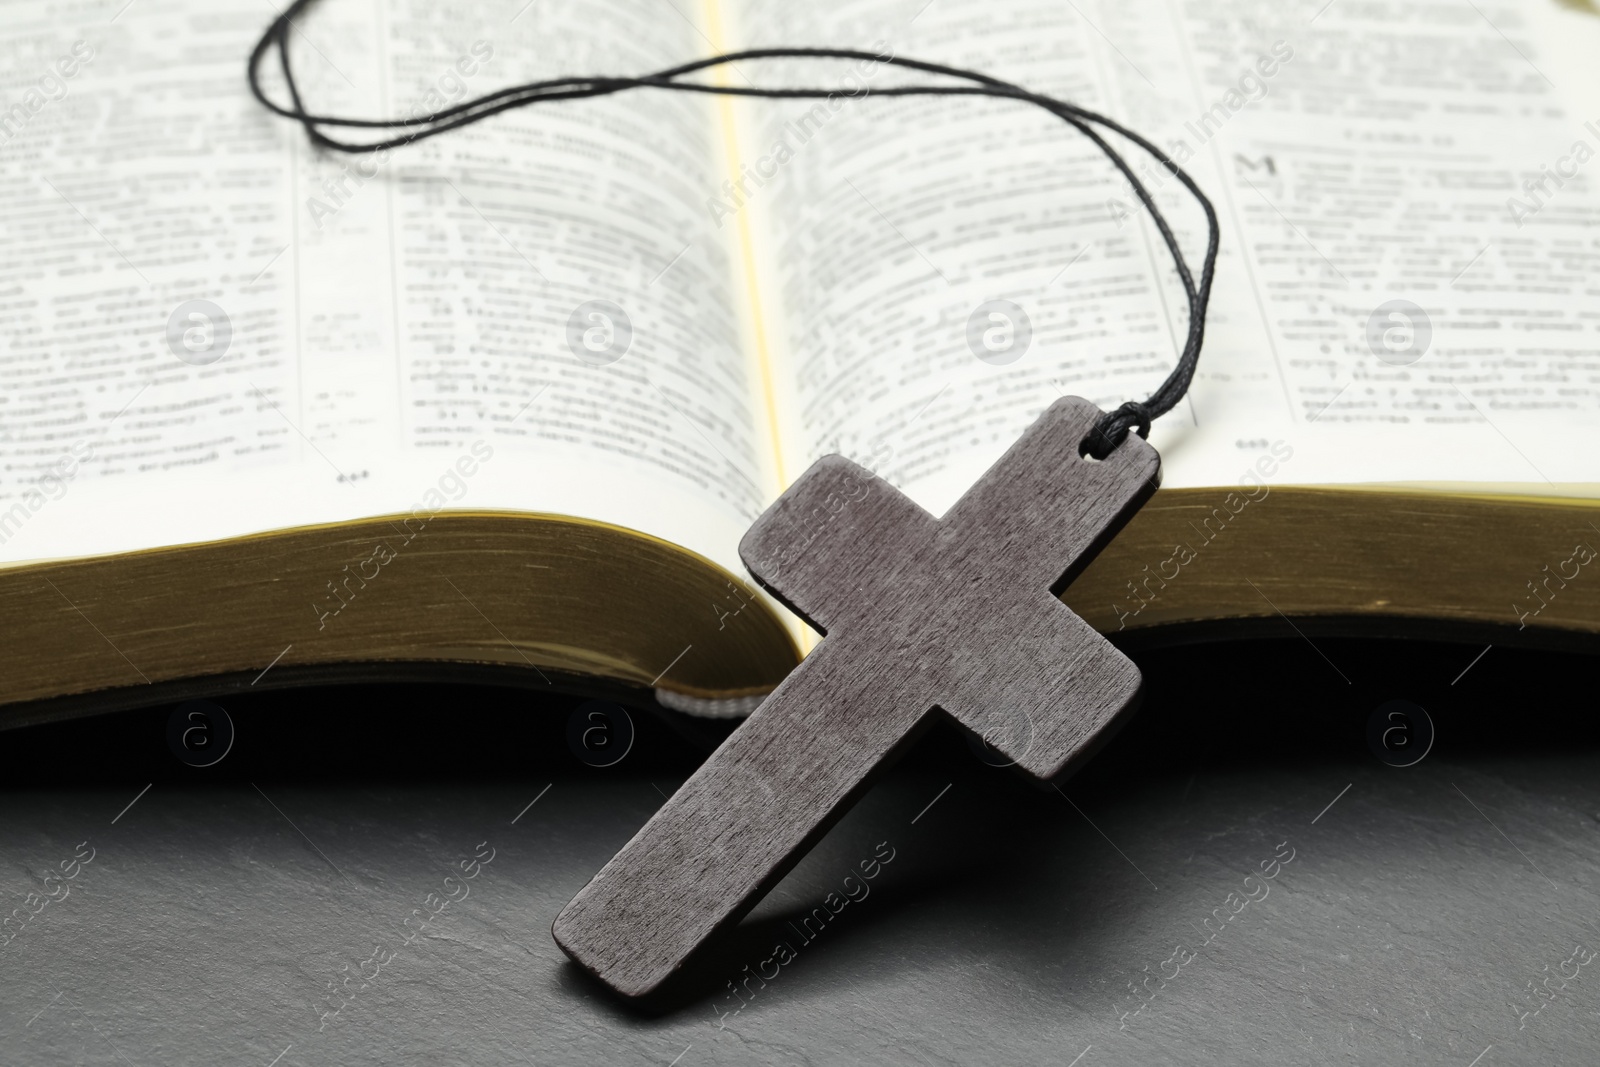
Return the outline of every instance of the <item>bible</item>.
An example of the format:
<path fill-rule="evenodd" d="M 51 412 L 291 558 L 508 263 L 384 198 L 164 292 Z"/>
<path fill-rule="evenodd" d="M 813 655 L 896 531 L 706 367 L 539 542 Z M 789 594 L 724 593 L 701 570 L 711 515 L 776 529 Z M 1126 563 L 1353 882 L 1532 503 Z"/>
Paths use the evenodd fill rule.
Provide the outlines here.
<path fill-rule="evenodd" d="M 9 725 L 240 688 L 396 677 L 474 677 L 647 699 L 696 715 L 742 716 L 791 671 L 816 637 L 744 575 L 736 545 L 761 510 L 818 456 L 846 455 L 939 516 L 1043 410 L 1066 394 L 1110 407 L 1148 392 L 1172 367 L 1187 320 L 1181 290 L 1126 180 L 1059 121 L 1006 101 L 882 96 L 904 75 L 867 62 L 788 61 L 719 71 L 729 83 L 837 85 L 825 100 L 763 100 L 642 93 L 509 112 L 450 136 L 361 157 L 324 154 L 250 100 L 242 71 L 265 14 L 247 3 L 183 1 L 76 26 L 21 13 L 0 33 L 17 76 L 0 100 L 6 350 L 0 366 L 0 611 L 12 648 L 0 680 L 0 723 Z M 1490 6 L 1468 12 L 1402 3 L 1265 8 L 1240 0 L 1075 6 L 776 2 L 349 5 L 330 0 L 297 25 L 291 44 L 312 111 L 413 116 L 537 76 L 641 73 L 717 51 L 772 46 L 854 47 L 970 66 L 1118 117 L 1163 145 L 1217 203 L 1223 240 L 1207 340 L 1190 396 L 1151 432 L 1164 460 L 1163 488 L 1060 595 L 1079 617 L 1123 644 L 1254 634 L 1344 633 L 1593 649 L 1600 634 L 1600 303 L 1587 279 L 1599 209 L 1600 92 L 1585 75 L 1600 21 L 1582 5 Z M 1155 160 L 1135 162 L 1187 250 L 1204 244 L 1199 214 Z"/>

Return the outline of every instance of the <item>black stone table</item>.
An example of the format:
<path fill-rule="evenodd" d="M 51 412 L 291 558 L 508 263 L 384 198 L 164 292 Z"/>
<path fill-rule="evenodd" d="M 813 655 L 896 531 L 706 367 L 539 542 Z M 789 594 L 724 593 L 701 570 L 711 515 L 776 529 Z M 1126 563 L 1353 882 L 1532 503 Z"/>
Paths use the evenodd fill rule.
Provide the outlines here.
<path fill-rule="evenodd" d="M 1296 638 L 1134 654 L 1151 681 L 1145 709 L 1085 771 L 1055 792 L 983 763 L 953 728 L 931 733 L 754 912 L 678 1001 L 641 1015 L 575 968 L 549 938 L 551 919 L 693 768 L 712 738 L 635 708 L 635 747 L 614 767 L 587 767 L 566 747 L 566 722 L 579 700 L 449 686 L 333 688 L 232 701 L 236 748 L 214 768 L 187 768 L 165 750 L 166 707 L 0 735 L 0 894 L 27 919 L 0 952 L 0 1064 L 634 1064 L 803 1063 L 1300 1064 L 1397 1062 L 1479 1066 L 1600 1061 L 1600 740 L 1594 724 L 1594 658 L 1492 650 L 1451 685 L 1479 648 L 1318 640 L 1351 684 Z M 1367 749 L 1368 715 L 1393 697 L 1426 706 L 1439 734 L 1418 765 L 1391 768 Z"/>

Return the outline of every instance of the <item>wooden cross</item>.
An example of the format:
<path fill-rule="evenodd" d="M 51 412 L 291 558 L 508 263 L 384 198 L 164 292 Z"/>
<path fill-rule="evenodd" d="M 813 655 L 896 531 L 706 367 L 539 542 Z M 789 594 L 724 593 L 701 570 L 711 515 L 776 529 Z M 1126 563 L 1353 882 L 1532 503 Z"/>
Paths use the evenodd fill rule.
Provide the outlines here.
<path fill-rule="evenodd" d="M 1154 492 L 1159 474 L 1158 453 L 1134 434 L 1099 463 L 1083 457 L 1083 444 L 1101 411 L 1083 398 L 1065 398 L 1052 405 L 942 519 L 936 519 L 885 482 L 839 455 L 821 458 L 760 517 L 741 541 L 740 554 L 757 581 L 827 636 L 567 906 L 553 923 L 553 936 L 568 956 L 622 995 L 637 997 L 655 992 L 715 933 L 734 924 L 760 900 L 940 712 L 985 738 L 1027 774 L 1048 780 L 1082 757 L 1105 727 L 1135 702 L 1141 681 L 1137 667 L 1064 605 L 1056 595 Z"/>

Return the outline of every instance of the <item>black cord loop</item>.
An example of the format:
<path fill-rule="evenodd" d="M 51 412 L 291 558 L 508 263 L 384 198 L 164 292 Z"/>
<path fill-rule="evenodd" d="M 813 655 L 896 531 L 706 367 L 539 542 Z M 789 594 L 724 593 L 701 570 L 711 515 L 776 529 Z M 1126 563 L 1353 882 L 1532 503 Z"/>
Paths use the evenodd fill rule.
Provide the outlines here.
<path fill-rule="evenodd" d="M 1135 401 L 1128 401 L 1098 420 L 1084 448 L 1087 453 L 1098 459 L 1103 459 L 1119 444 L 1125 439 L 1129 430 L 1136 430 L 1140 438 L 1147 438 L 1153 417 L 1147 404 Z"/>
<path fill-rule="evenodd" d="M 366 120 L 314 114 L 307 110 L 293 72 L 288 46 L 295 19 L 317 0 L 296 0 L 268 26 L 253 50 L 247 68 L 250 87 L 257 100 L 273 113 L 300 123 L 313 145 L 341 153 L 372 153 L 392 150 L 484 119 L 507 110 L 550 101 L 599 97 L 637 88 L 765 98 L 828 98 L 843 91 L 815 88 L 766 89 L 706 84 L 678 79 L 737 61 L 779 58 L 817 58 L 868 61 L 965 81 L 971 84 L 889 86 L 868 92 L 878 96 L 970 96 L 1012 99 L 1036 105 L 1059 118 L 1091 141 L 1123 175 L 1159 232 L 1172 259 L 1187 300 L 1189 323 L 1183 348 L 1172 372 L 1144 402 L 1128 402 L 1101 417 L 1083 447 L 1089 455 L 1103 460 L 1132 430 L 1147 438 L 1152 420 L 1171 410 L 1184 396 L 1192 382 L 1203 341 L 1219 243 L 1219 225 L 1214 207 L 1191 177 L 1153 143 L 1109 118 L 1065 101 L 1036 93 L 971 70 L 854 49 L 790 48 L 750 49 L 708 57 L 640 77 L 593 76 L 560 78 L 505 88 L 426 115 L 406 119 Z M 1207 245 L 1197 283 L 1171 229 L 1146 187 L 1120 153 L 1094 127 L 1114 133 L 1133 143 L 1167 169 L 1199 203 L 1207 221 Z M 260 65 L 275 48 L 291 104 L 283 106 L 266 97 L 260 82 Z M 373 142 L 353 142 L 329 136 L 325 128 L 405 132 Z"/>

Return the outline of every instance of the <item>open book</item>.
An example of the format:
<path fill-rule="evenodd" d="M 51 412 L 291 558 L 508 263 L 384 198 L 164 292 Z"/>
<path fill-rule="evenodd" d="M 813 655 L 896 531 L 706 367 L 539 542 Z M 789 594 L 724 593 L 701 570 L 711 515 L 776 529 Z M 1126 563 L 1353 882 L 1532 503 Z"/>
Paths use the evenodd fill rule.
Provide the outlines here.
<path fill-rule="evenodd" d="M 73 713 L 97 699 L 292 683 L 319 671 L 364 676 L 482 666 L 532 684 L 634 688 L 693 711 L 744 710 L 794 664 L 812 636 L 743 580 L 735 548 L 745 526 L 814 458 L 842 451 L 938 514 L 1058 395 L 1079 394 L 1107 407 L 1145 396 L 1172 367 L 1187 316 L 1173 270 L 1127 185 L 1082 137 L 1036 109 L 1006 101 L 875 97 L 904 74 L 854 63 L 738 63 L 718 76 L 755 85 L 838 84 L 828 101 L 757 101 L 646 92 L 528 109 L 374 158 L 329 158 L 248 98 L 243 63 L 270 12 L 246 0 L 105 1 L 68 26 L 44 8 L 8 0 L 0 36 L 12 74 L 0 103 L 4 332 L 0 345 L 0 614 L 11 646 L 0 682 L 8 723 Z M 736 46 L 848 46 L 974 67 L 1112 115 L 1167 147 L 1217 203 L 1224 241 L 1207 340 L 1191 395 L 1153 430 L 1166 475 L 1158 496 L 1064 596 L 1107 633 L 1172 635 L 1211 625 L 1451 632 L 1496 641 L 1591 642 L 1600 631 L 1600 303 L 1592 277 L 1600 211 L 1600 90 L 1591 75 L 1600 21 L 1585 5 L 1120 0 L 1116 3 L 857 0 L 853 3 L 327 0 L 299 22 L 291 44 L 312 111 L 377 117 L 419 113 L 505 85 L 571 73 L 642 73 Z M 1201 216 L 1157 165 L 1141 169 L 1195 257 Z"/>

